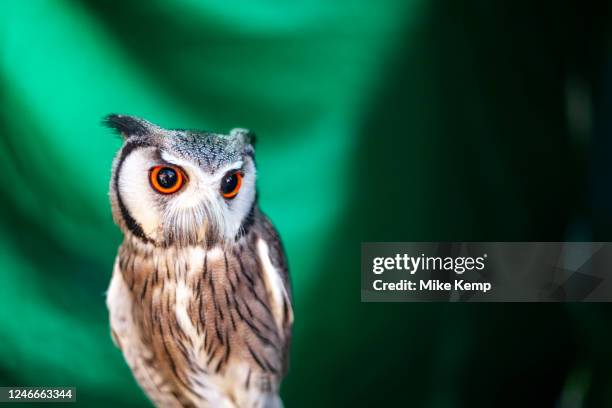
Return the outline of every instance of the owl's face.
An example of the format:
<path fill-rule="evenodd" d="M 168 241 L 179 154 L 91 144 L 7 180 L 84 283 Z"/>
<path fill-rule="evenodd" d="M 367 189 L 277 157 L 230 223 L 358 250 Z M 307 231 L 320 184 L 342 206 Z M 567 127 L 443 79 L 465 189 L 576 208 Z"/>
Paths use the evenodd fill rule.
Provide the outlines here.
<path fill-rule="evenodd" d="M 114 219 L 125 234 L 131 234 L 157 245 L 184 245 L 231 243 L 239 237 L 250 220 L 256 201 L 256 172 L 252 142 L 253 135 L 246 130 L 236 129 L 225 135 L 203 132 L 163 129 L 141 119 L 120 115 L 111 115 L 106 118 L 106 124 L 120 132 L 125 141 L 114 161 L 110 188 Z"/>

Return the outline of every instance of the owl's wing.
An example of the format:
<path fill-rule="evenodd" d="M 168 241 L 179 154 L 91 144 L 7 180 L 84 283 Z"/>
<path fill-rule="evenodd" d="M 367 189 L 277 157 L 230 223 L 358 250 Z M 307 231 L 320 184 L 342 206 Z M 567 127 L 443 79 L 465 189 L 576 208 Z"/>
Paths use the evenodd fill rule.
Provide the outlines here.
<path fill-rule="evenodd" d="M 292 290 L 286 257 L 283 246 L 278 233 L 270 221 L 263 213 L 259 212 L 258 235 L 265 245 L 260 241 L 258 244 L 258 250 L 260 258 L 264 271 L 268 277 L 265 281 L 267 287 L 273 298 L 275 315 L 277 323 L 282 330 L 284 339 L 283 356 L 283 368 L 285 372 L 288 365 L 288 356 L 291 337 L 291 330 L 293 322 Z"/>
<path fill-rule="evenodd" d="M 267 243 L 270 249 L 269 254 L 272 263 L 279 273 L 290 300 L 292 303 L 292 291 L 286 256 L 279 234 L 271 222 L 266 215 L 259 211 L 261 216 L 260 235 Z"/>
<path fill-rule="evenodd" d="M 153 355 L 151 349 L 143 343 L 139 326 L 135 323 L 133 313 L 133 296 L 123 278 L 118 261 L 116 261 L 107 295 L 106 301 L 110 316 L 111 335 L 116 345 L 122 352 L 127 363 L 140 386 L 155 405 L 163 407 L 181 407 L 182 405 L 173 394 L 168 384 L 164 384 L 164 380 L 154 365 Z"/>

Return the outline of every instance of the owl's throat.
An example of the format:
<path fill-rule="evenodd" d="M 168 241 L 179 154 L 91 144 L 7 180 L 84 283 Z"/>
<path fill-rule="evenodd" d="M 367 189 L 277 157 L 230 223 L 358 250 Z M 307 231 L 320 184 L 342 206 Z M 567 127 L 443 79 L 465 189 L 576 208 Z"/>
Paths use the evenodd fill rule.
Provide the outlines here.
<path fill-rule="evenodd" d="M 185 246 L 202 245 L 210 247 L 220 243 L 224 240 L 223 233 L 223 225 L 213 221 L 213 219 L 206 215 L 193 214 L 190 218 L 183 216 L 167 218 L 163 228 L 162 238 L 165 246 Z"/>

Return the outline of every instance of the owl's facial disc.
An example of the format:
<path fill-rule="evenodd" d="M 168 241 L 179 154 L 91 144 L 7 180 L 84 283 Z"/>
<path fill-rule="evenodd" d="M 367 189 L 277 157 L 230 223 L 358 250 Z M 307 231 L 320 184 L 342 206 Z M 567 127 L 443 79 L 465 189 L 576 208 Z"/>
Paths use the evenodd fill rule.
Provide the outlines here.
<path fill-rule="evenodd" d="M 118 196 L 129 214 L 141 229 L 145 237 L 151 241 L 161 244 L 187 245 L 223 243 L 232 242 L 240 233 L 253 208 L 255 201 L 255 167 L 251 155 L 245 155 L 234 161 L 215 166 L 208 166 L 205 161 L 196 161 L 191 158 L 153 146 L 146 146 L 134 150 L 127 156 L 117 171 Z"/>

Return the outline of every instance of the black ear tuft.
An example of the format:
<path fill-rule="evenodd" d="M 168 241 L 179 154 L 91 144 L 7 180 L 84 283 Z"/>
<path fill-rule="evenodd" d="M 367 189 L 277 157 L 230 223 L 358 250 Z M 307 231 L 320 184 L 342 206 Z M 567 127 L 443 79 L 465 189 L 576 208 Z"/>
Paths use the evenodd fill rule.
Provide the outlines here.
<path fill-rule="evenodd" d="M 108 127 L 115 130 L 125 138 L 132 136 L 140 136 L 148 134 L 148 129 L 145 122 L 138 118 L 126 115 L 110 114 L 103 119 L 103 124 Z"/>
<path fill-rule="evenodd" d="M 230 132 L 230 136 L 237 138 L 244 144 L 249 144 L 253 146 L 254 146 L 256 141 L 256 137 L 255 133 L 247 129 L 239 128 L 235 128 L 237 129 L 232 129 Z"/>
<path fill-rule="evenodd" d="M 253 145 L 254 146 L 256 144 L 257 138 L 255 133 L 251 131 L 248 131 L 247 137 L 248 135 L 248 140 L 249 144 Z"/>

